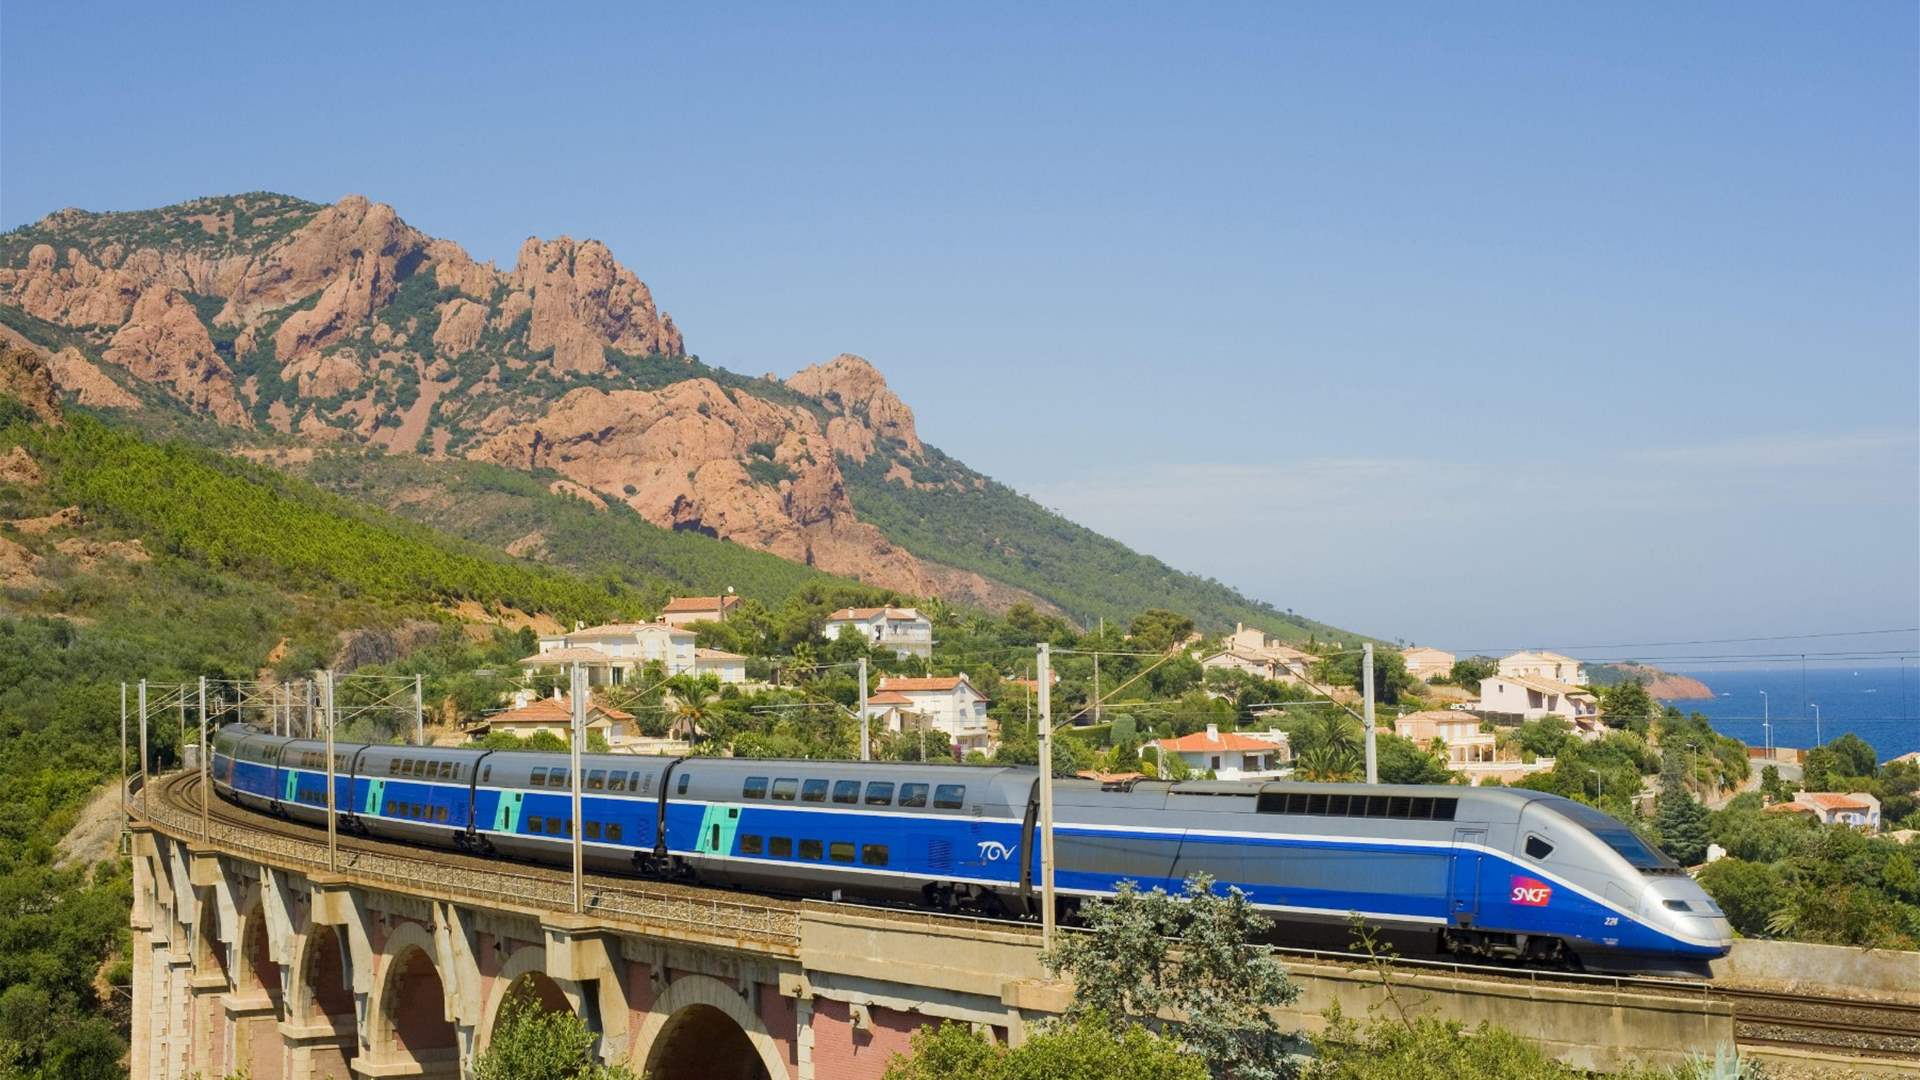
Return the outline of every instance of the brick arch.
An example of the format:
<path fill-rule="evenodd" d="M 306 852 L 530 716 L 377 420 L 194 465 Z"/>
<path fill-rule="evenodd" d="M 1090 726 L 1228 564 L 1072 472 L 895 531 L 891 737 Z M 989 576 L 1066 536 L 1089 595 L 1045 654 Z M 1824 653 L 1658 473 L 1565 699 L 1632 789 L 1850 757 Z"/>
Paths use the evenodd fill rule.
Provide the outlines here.
<path fill-rule="evenodd" d="M 370 1027 L 369 1051 L 375 1058 L 402 1059 L 424 1063 L 441 1059 L 457 1060 L 458 1046 L 456 1026 L 447 1017 L 446 985 L 435 961 L 436 953 L 432 933 L 416 922 L 400 922 L 385 943 L 368 1011 Z"/>
<path fill-rule="evenodd" d="M 312 925 L 299 938 L 291 967 L 290 996 L 286 1011 L 288 1019 L 297 1023 L 316 1021 L 323 1016 L 346 1016 L 348 1029 L 355 1027 L 356 1013 L 353 999 L 351 958 L 343 928 L 330 925 Z M 316 995 L 316 982 L 320 982 L 323 993 Z"/>
<path fill-rule="evenodd" d="M 704 1041 L 708 1032 L 727 1034 L 724 1021 L 730 1021 L 745 1038 L 766 1077 L 784 1080 L 788 1074 L 775 1040 L 735 987 L 709 975 L 690 974 L 680 976 L 656 999 L 633 1044 L 630 1065 L 647 1077 L 663 1072 L 678 1037 L 696 1035 Z M 742 1068 L 742 1077 L 755 1075 L 750 1068 Z M 723 1075 L 717 1072 L 704 1072 L 699 1075 Z"/>
<path fill-rule="evenodd" d="M 263 902 L 256 898 L 251 907 L 243 914 L 235 937 L 236 947 L 231 964 L 233 989 L 239 993 L 262 992 L 278 1003 L 281 995 L 280 965 L 272 960 L 268 923 Z"/>
<path fill-rule="evenodd" d="M 480 1025 L 475 1034 L 474 1053 L 476 1057 L 485 1052 L 490 1043 L 502 1004 L 515 985 L 536 976 L 558 992 L 558 986 L 545 971 L 545 948 L 541 945 L 523 945 L 512 953 L 491 982 Z M 561 993 L 561 1000 L 567 1008 L 574 1008 L 567 996 Z M 551 1007 L 554 1003 L 549 993 L 541 993 Z"/>

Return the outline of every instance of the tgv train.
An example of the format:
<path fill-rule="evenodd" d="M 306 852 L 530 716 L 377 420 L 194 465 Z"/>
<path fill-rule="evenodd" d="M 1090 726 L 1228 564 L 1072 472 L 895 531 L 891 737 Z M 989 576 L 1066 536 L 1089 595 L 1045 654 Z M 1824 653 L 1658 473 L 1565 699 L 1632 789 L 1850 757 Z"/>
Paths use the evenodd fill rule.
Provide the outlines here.
<path fill-rule="evenodd" d="M 1176 891 L 1195 872 L 1243 889 L 1254 904 L 1282 922 L 1341 923 L 1356 915 L 1385 930 L 1429 932 L 1444 951 L 1620 971 L 1698 972 L 1732 945 L 1729 925 L 1714 901 L 1677 866 L 1615 819 L 1565 798 L 1520 789 L 1346 784 L 1142 781 L 1123 791 L 1080 779 L 1055 782 L 1056 890 L 1066 904 L 1111 893 L 1122 879 Z M 1037 772 L 1032 768 L 588 754 L 582 758 L 582 846 L 588 866 L 774 892 L 1016 914 L 1038 912 Z M 568 757 L 550 753 L 338 743 L 334 752 L 339 826 L 359 833 L 526 861 L 571 863 L 571 784 Z M 210 762 L 216 791 L 245 806 L 324 826 L 326 816 L 326 746 L 233 725 L 217 733 Z"/>

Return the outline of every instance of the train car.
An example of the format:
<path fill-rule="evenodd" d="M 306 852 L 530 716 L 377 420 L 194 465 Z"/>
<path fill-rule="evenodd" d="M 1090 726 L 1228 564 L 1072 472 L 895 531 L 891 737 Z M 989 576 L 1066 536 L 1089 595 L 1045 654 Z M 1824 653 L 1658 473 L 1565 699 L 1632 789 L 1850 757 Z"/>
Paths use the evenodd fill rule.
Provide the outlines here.
<path fill-rule="evenodd" d="M 1543 793 L 1503 788 L 1292 783 L 1143 781 L 1121 790 L 1078 779 L 1055 783 L 1056 887 L 1069 908 L 1081 898 L 1111 895 L 1121 880 L 1175 891 L 1196 872 L 1245 891 L 1254 904 L 1284 923 L 1342 923 L 1356 916 L 1385 929 L 1428 933 L 1441 951 L 1627 971 L 1697 972 L 1731 946 L 1725 916 L 1695 881 L 1616 820 L 1580 803 Z M 1037 778 L 1033 768 L 585 754 L 582 759 L 582 846 L 586 864 L 600 870 L 687 878 L 740 888 L 1006 914 L 1038 914 Z M 571 763 L 558 754 L 339 744 L 336 748 L 337 806 L 343 826 L 384 837 L 564 866 L 572 859 Z M 248 806 L 322 825 L 325 821 L 325 746 L 228 728 L 216 738 L 212 763 L 219 792 Z"/>
<path fill-rule="evenodd" d="M 675 767 L 666 806 L 666 853 L 698 879 L 748 888 L 977 909 L 993 913 L 1024 910 L 1032 869 L 1020 856 L 1029 848 L 1035 775 L 1030 769 L 798 760 L 690 758 Z"/>

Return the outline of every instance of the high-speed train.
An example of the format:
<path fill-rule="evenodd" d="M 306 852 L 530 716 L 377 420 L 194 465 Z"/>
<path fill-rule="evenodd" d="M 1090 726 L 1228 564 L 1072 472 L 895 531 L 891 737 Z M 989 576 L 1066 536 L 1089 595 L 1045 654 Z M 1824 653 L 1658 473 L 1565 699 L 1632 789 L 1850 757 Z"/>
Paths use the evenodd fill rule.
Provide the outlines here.
<path fill-rule="evenodd" d="M 1141 781 L 1122 791 L 1081 779 L 1055 783 L 1056 891 L 1066 904 L 1112 893 L 1121 879 L 1175 891 L 1195 872 L 1239 888 L 1278 922 L 1340 923 L 1356 915 L 1385 930 L 1428 932 L 1443 951 L 1619 971 L 1697 973 L 1732 946 L 1729 924 L 1713 900 L 1674 863 L 1614 818 L 1566 798 L 1519 789 L 1400 785 Z M 775 892 L 1014 914 L 1038 912 L 1037 772 L 1033 768 L 588 754 L 582 758 L 582 847 L 589 867 Z M 572 845 L 569 758 L 553 753 L 337 743 L 335 801 L 339 827 L 370 835 L 519 860 L 570 864 Z M 326 818 L 326 744 L 229 726 L 219 731 L 212 749 L 213 784 L 222 796 L 249 807 L 323 826 Z"/>

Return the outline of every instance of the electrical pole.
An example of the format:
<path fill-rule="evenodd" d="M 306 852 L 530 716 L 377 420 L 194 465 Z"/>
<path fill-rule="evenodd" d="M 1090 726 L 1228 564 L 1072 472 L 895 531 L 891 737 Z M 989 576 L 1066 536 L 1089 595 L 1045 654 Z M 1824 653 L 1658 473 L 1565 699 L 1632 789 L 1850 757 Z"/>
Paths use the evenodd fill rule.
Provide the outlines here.
<path fill-rule="evenodd" d="M 121 834 L 124 836 L 129 827 L 127 794 L 126 790 L 129 770 L 128 764 L 127 729 L 127 684 L 123 681 L 120 685 L 120 743 L 121 771 L 120 800 L 122 824 Z"/>
<path fill-rule="evenodd" d="M 1093 655 L 1093 707 L 1094 723 L 1097 727 L 1101 720 L 1100 667 L 1100 654 L 1097 650 Z"/>
<path fill-rule="evenodd" d="M 1366 782 L 1370 784 L 1378 783 L 1376 744 L 1374 666 L 1374 647 L 1370 642 L 1363 646 L 1363 678 Z"/>
<path fill-rule="evenodd" d="M 870 760 L 869 716 L 868 711 L 868 660 L 863 655 L 858 662 L 859 702 L 860 726 L 860 748 L 859 759 L 864 762 Z"/>
<path fill-rule="evenodd" d="M 201 675 L 198 683 L 199 729 L 199 762 L 201 778 L 202 839 L 207 839 L 210 834 L 210 767 L 208 757 L 207 731 L 208 719 L 206 688 L 206 677 Z"/>
<path fill-rule="evenodd" d="M 316 706 L 314 681 L 310 678 L 304 681 L 306 724 L 306 738 L 313 739 L 315 732 L 315 714 Z"/>
<path fill-rule="evenodd" d="M 148 784 L 148 739 L 147 716 L 147 682 L 143 677 L 138 684 L 137 700 L 139 727 L 139 750 L 141 789 L 140 798 L 143 817 L 147 817 L 150 803 L 147 792 Z"/>
<path fill-rule="evenodd" d="M 414 679 L 413 700 L 415 727 L 415 746 L 425 746 L 424 734 L 423 691 L 422 678 L 419 674 Z"/>
<path fill-rule="evenodd" d="M 582 793 L 581 759 L 585 735 L 586 713 L 586 687 L 585 672 L 577 662 L 572 666 L 570 683 L 571 691 L 572 736 L 570 743 L 571 829 L 573 908 L 575 915 L 584 913 L 583 862 Z"/>
<path fill-rule="evenodd" d="M 1054 884 L 1053 792 L 1049 673 L 1050 667 L 1049 643 L 1043 642 L 1038 645 L 1036 669 L 1039 695 L 1038 778 L 1040 801 L 1039 810 L 1041 838 L 1041 876 L 1043 931 L 1043 949 L 1052 950 L 1056 928 Z"/>
<path fill-rule="evenodd" d="M 321 671 L 321 705 L 324 717 L 326 752 L 326 798 L 328 849 L 328 869 L 330 873 L 337 872 L 337 824 L 335 778 L 335 708 L 333 678 L 332 671 Z"/>

